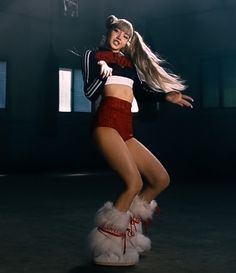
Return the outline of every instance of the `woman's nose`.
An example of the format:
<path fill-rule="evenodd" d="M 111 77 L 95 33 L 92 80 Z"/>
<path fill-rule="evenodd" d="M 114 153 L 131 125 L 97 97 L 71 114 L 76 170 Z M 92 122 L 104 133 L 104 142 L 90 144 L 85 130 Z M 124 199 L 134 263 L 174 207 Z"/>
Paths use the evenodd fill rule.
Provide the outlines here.
<path fill-rule="evenodd" d="M 117 36 L 118 39 L 121 39 L 121 33 L 118 33 Z"/>

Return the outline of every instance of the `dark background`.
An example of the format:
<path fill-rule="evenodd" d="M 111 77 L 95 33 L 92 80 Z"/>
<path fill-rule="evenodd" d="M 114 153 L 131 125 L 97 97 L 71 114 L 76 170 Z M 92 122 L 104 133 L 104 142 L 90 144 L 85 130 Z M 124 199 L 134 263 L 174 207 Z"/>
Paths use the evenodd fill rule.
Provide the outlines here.
<path fill-rule="evenodd" d="M 236 17 L 236 3 L 232 0 L 187 0 L 153 0 L 147 1 L 79 0 L 79 18 L 73 18 L 62 16 L 61 5 L 63 1 L 53 0 L 44 1 L 28 0 L 0 0 L 0 60 L 7 61 L 7 108 L 0 110 L 0 168 L 2 173 L 29 172 L 54 172 L 106 170 L 107 166 L 92 144 L 89 134 L 90 113 L 58 113 L 58 66 L 80 67 L 80 58 L 69 53 L 68 49 L 76 47 L 80 51 L 97 46 L 104 31 L 105 18 L 111 14 L 130 20 L 152 48 L 168 61 L 172 70 L 186 80 L 189 87 L 186 93 L 195 98 L 194 109 L 185 109 L 164 102 L 156 112 L 153 105 L 147 107 L 142 116 L 137 115 L 135 120 L 136 136 L 158 156 L 172 176 L 184 180 L 215 179 L 234 180 L 236 126 L 235 121 L 236 111 L 235 107 L 225 108 L 221 107 L 207 108 L 202 106 L 203 87 L 206 80 L 202 75 L 202 63 L 208 59 L 236 58 L 236 37 L 235 33 Z"/>

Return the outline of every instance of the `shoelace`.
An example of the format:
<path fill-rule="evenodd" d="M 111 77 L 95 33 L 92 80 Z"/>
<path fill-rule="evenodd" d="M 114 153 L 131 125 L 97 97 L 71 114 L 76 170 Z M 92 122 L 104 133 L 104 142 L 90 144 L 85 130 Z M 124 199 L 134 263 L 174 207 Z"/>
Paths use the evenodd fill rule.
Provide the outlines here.
<path fill-rule="evenodd" d="M 127 253 L 126 252 L 127 236 L 130 237 L 134 236 L 135 234 L 136 233 L 132 230 L 132 226 L 131 224 L 131 228 L 127 228 L 127 231 L 125 232 L 121 232 L 118 230 L 112 229 L 114 228 L 102 226 L 98 227 L 98 231 L 105 235 L 105 233 L 108 234 L 113 235 L 113 236 L 122 238 L 123 242 L 124 241 L 123 245 L 124 243 L 123 250 L 123 254 Z"/>
<path fill-rule="evenodd" d="M 105 233 L 112 235 L 116 237 L 121 237 L 124 242 L 123 253 L 124 255 L 126 252 L 126 233 L 122 232 L 121 232 L 110 227 L 100 226 L 99 228 L 98 226 L 98 231 L 105 235 Z"/>
<path fill-rule="evenodd" d="M 135 226 L 141 223 L 141 217 L 132 217 L 130 220 L 130 231 L 133 237 L 135 234 L 136 231 L 137 233 L 137 227 Z M 134 228 L 134 232 L 133 230 Z"/>

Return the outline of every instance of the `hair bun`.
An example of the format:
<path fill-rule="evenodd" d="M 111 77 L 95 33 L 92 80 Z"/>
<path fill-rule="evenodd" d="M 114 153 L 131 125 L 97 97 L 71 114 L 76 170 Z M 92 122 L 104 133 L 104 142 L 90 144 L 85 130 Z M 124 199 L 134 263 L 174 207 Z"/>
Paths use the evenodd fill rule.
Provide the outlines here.
<path fill-rule="evenodd" d="M 114 22 L 118 20 L 118 18 L 113 15 L 111 15 L 107 18 L 106 23 L 106 28 L 109 29 Z"/>

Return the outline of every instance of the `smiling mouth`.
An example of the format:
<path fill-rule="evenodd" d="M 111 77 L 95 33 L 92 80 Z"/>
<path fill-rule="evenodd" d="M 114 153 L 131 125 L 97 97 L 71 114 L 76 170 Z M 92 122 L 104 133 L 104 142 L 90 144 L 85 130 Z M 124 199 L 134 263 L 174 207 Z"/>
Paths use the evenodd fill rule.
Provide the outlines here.
<path fill-rule="evenodd" d="M 121 43 L 119 41 L 115 40 L 114 39 L 113 43 L 116 47 L 117 46 Z"/>

